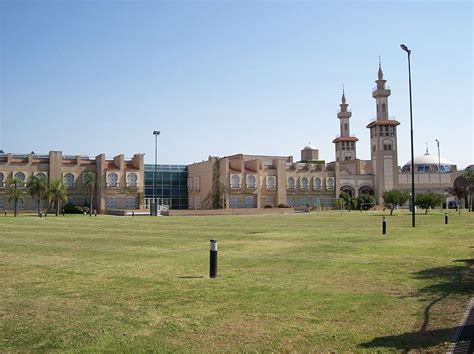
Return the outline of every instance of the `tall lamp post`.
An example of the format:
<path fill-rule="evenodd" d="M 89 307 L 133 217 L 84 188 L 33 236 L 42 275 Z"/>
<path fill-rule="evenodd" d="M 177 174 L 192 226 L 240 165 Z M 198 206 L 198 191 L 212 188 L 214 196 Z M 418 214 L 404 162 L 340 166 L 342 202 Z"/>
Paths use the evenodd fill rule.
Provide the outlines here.
<path fill-rule="evenodd" d="M 409 84 L 409 92 L 410 114 L 410 125 L 411 147 L 411 179 L 412 184 L 411 193 L 412 215 L 412 227 L 415 227 L 415 194 L 414 171 L 414 153 L 413 132 L 413 128 L 412 105 L 412 99 L 411 76 L 411 67 L 410 58 L 411 50 L 409 50 L 405 44 L 400 44 L 401 49 L 407 52 L 408 58 L 408 62 Z"/>
<path fill-rule="evenodd" d="M 156 186 L 157 164 L 157 154 L 158 148 L 157 150 L 158 135 L 160 135 L 160 131 L 153 131 L 153 135 L 155 136 L 155 162 L 154 166 L 153 185 L 153 207 L 150 215 L 157 216 L 157 205 Z"/>
<path fill-rule="evenodd" d="M 435 139 L 436 143 L 437 143 L 438 157 L 438 168 L 439 182 L 439 186 L 441 195 L 443 195 L 443 193 L 441 181 L 441 172 L 440 155 L 440 143 L 438 139 Z M 441 206 L 441 209 L 443 209 L 443 206 Z"/>

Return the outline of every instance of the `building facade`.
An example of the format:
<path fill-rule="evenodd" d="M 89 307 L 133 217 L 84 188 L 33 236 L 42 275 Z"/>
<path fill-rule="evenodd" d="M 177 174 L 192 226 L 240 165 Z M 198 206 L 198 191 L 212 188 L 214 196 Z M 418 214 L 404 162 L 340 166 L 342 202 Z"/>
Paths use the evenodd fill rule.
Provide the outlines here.
<path fill-rule="evenodd" d="M 305 147 L 301 152 L 301 161 L 294 163 L 292 157 L 250 155 L 239 154 L 221 158 L 217 157 L 209 157 L 207 161 L 188 165 L 188 204 L 190 209 L 229 208 L 259 208 L 282 205 L 298 207 L 303 206 L 333 206 L 341 191 L 348 192 L 353 198 L 363 194 L 370 194 L 375 197 L 377 204 L 383 204 L 383 192 L 392 190 L 411 191 L 411 173 L 408 161 L 401 169 L 398 164 L 398 149 L 397 128 L 400 123 L 389 115 L 389 98 L 391 93 L 379 62 L 376 84 L 371 96 L 375 99 L 376 118 L 368 124 L 371 151 L 370 160 L 358 159 L 356 145 L 359 139 L 350 133 L 350 120 L 352 113 L 349 109 L 344 90 L 342 96 L 338 117 L 340 134 L 332 141 L 335 145 L 335 161 L 327 163 L 319 159 L 319 151 L 311 145 Z M 437 158 L 427 153 L 414 159 L 416 192 L 432 191 L 441 193 L 453 185 L 455 179 L 462 174 L 455 165 L 443 158 Z"/>
<path fill-rule="evenodd" d="M 13 203 L 9 202 L 9 190 L 8 182 L 12 177 L 19 181 L 18 188 L 24 190 L 18 204 L 20 209 L 32 210 L 36 209 L 36 202 L 28 193 L 26 186 L 29 176 L 34 175 L 45 179 L 48 184 L 56 180 L 62 180 L 67 190 L 68 202 L 80 206 L 89 206 L 89 192 L 84 184 L 86 173 L 94 173 L 98 183 L 94 194 L 93 207 L 100 213 L 115 209 L 139 209 L 144 190 L 144 161 L 143 154 L 135 154 L 131 159 L 125 159 L 122 154 L 108 160 L 103 153 L 93 158 L 85 156 L 64 155 L 59 151 L 51 151 L 48 155 L 26 154 L 16 154 L 6 153 L 0 154 L 0 209 L 13 209 Z"/>
<path fill-rule="evenodd" d="M 146 164 L 144 172 L 145 174 L 145 196 L 144 205 L 146 209 L 150 209 L 150 204 L 154 197 L 156 197 L 158 205 L 162 205 L 167 207 L 170 209 L 188 209 L 187 172 L 187 167 L 184 165 L 166 165 L 160 164 L 156 166 L 156 177 L 155 174 L 155 164 Z"/>

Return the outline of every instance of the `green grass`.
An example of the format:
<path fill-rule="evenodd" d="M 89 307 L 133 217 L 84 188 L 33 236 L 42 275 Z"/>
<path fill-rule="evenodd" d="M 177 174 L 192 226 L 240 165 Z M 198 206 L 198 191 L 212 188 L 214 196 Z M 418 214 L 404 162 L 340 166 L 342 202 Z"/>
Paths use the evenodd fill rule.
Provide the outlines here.
<path fill-rule="evenodd" d="M 273 216 L 163 217 L 100 217 L 76 216 L 37 218 L 32 216 L 0 217 L 0 351 L 202 351 L 337 351 L 442 350 L 446 348 L 473 292 L 472 274 L 474 213 L 450 214 L 449 225 L 444 225 L 444 215 L 434 210 L 432 214 L 417 216 L 417 227 L 413 229 L 409 214 L 388 216 L 388 235 L 381 236 L 381 214 L 352 212 L 341 215 L 335 212 Z M 210 237 L 219 240 L 219 262 L 218 279 L 208 279 Z"/>

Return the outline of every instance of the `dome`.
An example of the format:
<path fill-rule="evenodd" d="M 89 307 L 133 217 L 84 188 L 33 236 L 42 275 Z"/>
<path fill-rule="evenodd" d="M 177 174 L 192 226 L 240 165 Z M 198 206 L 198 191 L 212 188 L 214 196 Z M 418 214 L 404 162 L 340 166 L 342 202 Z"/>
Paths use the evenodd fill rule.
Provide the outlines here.
<path fill-rule="evenodd" d="M 305 146 L 303 150 L 316 150 L 316 147 L 310 144 L 306 146 Z"/>
<path fill-rule="evenodd" d="M 426 154 L 418 156 L 414 158 L 414 165 L 438 165 L 438 163 L 442 164 L 443 165 L 454 165 L 454 164 L 450 162 L 450 161 L 443 157 L 440 157 L 439 161 L 437 155 L 432 155 L 428 153 L 426 153 Z M 412 164 L 410 159 L 404 166 L 408 166 Z"/>

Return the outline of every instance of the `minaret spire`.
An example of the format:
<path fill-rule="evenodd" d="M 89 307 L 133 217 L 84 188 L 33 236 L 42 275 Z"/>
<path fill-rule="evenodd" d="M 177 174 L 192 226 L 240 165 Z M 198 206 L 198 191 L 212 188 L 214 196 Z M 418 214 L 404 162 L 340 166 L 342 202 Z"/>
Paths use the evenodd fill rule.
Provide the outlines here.
<path fill-rule="evenodd" d="M 345 92 L 344 89 L 344 84 L 343 86 L 343 90 L 342 99 L 341 100 L 344 105 L 346 102 Z"/>
<path fill-rule="evenodd" d="M 383 80 L 383 72 L 381 66 L 381 59 L 379 55 L 379 62 L 378 77 L 379 80 Z"/>
<path fill-rule="evenodd" d="M 343 89 L 340 106 L 340 111 L 336 114 L 340 121 L 340 135 L 332 142 L 335 144 L 336 156 L 336 161 L 341 161 L 352 160 L 356 159 L 356 143 L 358 140 L 358 138 L 350 135 L 350 125 L 349 121 L 352 115 L 351 111 L 348 108 L 348 104 L 346 100 L 344 84 Z"/>

